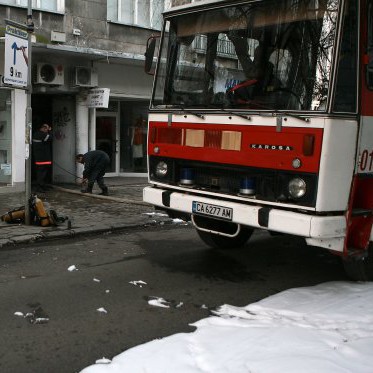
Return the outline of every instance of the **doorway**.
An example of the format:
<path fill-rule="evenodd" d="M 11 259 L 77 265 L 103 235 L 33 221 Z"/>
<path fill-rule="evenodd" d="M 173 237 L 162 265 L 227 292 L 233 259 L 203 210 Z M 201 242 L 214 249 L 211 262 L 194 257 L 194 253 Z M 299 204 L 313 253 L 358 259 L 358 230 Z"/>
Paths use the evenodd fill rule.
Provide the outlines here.
<path fill-rule="evenodd" d="M 116 112 L 96 112 L 96 149 L 101 150 L 105 152 L 109 155 L 110 159 L 110 163 L 107 169 L 107 176 L 119 176 L 119 144 L 118 140 L 119 136 L 118 115 Z"/>

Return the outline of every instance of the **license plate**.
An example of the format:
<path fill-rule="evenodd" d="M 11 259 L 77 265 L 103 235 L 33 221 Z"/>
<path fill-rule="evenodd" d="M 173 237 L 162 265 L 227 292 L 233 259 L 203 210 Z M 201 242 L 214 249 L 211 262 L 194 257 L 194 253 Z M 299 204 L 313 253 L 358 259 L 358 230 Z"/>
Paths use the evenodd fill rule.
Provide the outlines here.
<path fill-rule="evenodd" d="M 226 220 L 232 220 L 233 214 L 233 209 L 231 208 L 225 207 L 194 201 L 193 200 L 192 208 L 192 212 L 196 214 L 210 216 Z"/>

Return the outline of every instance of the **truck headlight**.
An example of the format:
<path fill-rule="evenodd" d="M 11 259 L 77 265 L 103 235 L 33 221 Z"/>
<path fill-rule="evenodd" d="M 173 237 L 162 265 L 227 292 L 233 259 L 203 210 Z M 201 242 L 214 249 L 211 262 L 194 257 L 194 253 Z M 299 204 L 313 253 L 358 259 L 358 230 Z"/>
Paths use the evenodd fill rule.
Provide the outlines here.
<path fill-rule="evenodd" d="M 157 164 L 155 169 L 155 173 L 157 177 L 165 177 L 167 175 L 168 169 L 168 164 L 163 161 L 162 161 Z"/>
<path fill-rule="evenodd" d="M 288 188 L 289 193 L 292 198 L 300 198 L 304 196 L 306 192 L 306 182 L 301 178 L 295 178 L 289 181 Z"/>

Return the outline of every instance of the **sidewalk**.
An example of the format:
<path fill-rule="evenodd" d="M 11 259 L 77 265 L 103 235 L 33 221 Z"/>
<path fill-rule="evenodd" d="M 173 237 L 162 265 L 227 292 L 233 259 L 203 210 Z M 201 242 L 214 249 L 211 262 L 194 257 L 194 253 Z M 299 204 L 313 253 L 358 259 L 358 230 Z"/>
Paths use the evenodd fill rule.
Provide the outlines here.
<path fill-rule="evenodd" d="M 95 184 L 93 195 L 82 194 L 78 185 L 54 185 L 52 189 L 43 194 L 38 196 L 50 208 L 55 210 L 59 216 L 67 216 L 68 220 L 56 227 L 47 227 L 10 224 L 0 221 L 0 248 L 12 245 L 28 243 L 43 239 L 50 239 L 65 238 L 79 235 L 113 231 L 149 225 L 163 224 L 172 220 L 163 214 L 155 213 L 154 207 L 142 201 L 142 190 L 147 184 L 146 177 L 118 177 L 116 178 L 106 178 L 105 181 L 109 188 L 110 196 L 106 197 L 97 195 L 100 191 Z M 8 194 L 0 194 L 0 216 L 14 208 L 24 205 L 25 193 L 10 193 Z"/>

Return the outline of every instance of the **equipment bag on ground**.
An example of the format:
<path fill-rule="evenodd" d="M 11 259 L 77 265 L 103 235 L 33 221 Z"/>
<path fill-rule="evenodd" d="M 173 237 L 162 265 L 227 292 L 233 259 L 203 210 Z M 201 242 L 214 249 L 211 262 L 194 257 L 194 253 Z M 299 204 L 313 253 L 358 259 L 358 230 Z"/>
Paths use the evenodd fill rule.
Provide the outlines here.
<path fill-rule="evenodd" d="M 39 225 L 43 227 L 50 226 L 55 226 L 62 223 L 69 218 L 58 216 L 55 210 L 51 210 L 47 211 L 42 200 L 35 195 L 34 195 L 29 198 L 30 212 L 30 221 L 35 225 Z M 25 208 L 26 207 L 22 206 L 11 210 L 5 214 L 1 216 L 1 220 L 7 223 L 12 224 L 21 224 L 25 222 Z"/>

